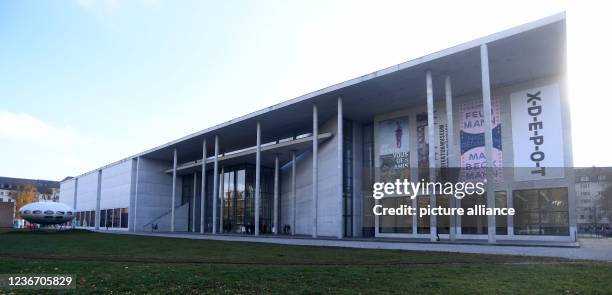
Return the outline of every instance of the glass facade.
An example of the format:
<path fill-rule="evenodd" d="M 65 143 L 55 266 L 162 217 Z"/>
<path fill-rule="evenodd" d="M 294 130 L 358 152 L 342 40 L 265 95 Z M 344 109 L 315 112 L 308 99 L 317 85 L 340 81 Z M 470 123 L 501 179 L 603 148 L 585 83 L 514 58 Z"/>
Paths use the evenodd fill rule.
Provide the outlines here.
<path fill-rule="evenodd" d="M 437 233 L 440 234 L 449 234 L 450 232 L 450 220 L 451 216 L 447 215 L 440 215 L 436 217 L 437 221 Z M 443 208 L 450 208 L 450 199 L 452 196 L 437 195 L 439 196 L 436 196 L 436 204 L 437 206 L 441 206 Z"/>
<path fill-rule="evenodd" d="M 379 219 L 380 226 L 379 227 L 379 233 L 412 233 L 412 216 L 398 215 L 382 215 Z M 403 205 L 411 206 L 411 199 L 406 197 L 387 197 L 378 201 L 384 208 L 397 208 Z"/>
<path fill-rule="evenodd" d="M 75 223 L 76 221 L 76 226 L 83 227 L 95 227 L 96 210 L 90 210 L 88 211 L 77 211 L 76 214 Z"/>
<path fill-rule="evenodd" d="M 430 217 L 428 216 L 423 216 L 421 217 L 417 216 L 417 233 L 420 234 L 429 234 L 430 232 Z M 430 203 L 430 196 L 421 195 L 423 196 L 417 196 L 417 212 L 422 208 L 426 208 Z"/>
<path fill-rule="evenodd" d="M 415 170 L 420 181 L 428 181 L 429 174 L 428 143 L 426 139 L 427 114 L 415 114 L 416 125 L 411 133 L 405 133 L 408 120 L 406 116 L 383 120 L 364 125 L 362 129 L 362 161 L 361 166 L 362 222 L 362 233 L 365 238 L 375 236 L 374 228 L 376 219 L 372 211 L 375 201 L 372 197 L 372 186 L 375 181 L 391 181 L 395 179 L 410 179 L 410 163 L 416 161 Z M 569 236 L 569 220 L 568 187 L 561 188 L 502 190 L 495 192 L 495 208 L 508 208 L 509 202 L 516 211 L 515 217 L 503 216 L 495 216 L 495 235 L 508 236 L 512 228 L 515 235 L 534 235 Z M 436 226 L 438 234 L 449 234 L 451 230 L 450 225 L 452 216 L 438 215 L 436 225 L 430 224 L 430 217 L 382 216 L 378 218 L 379 232 L 383 234 L 431 234 L 431 226 Z M 483 235 L 485 240 L 488 233 L 488 215 L 470 215 L 466 214 L 455 218 L 461 234 L 468 235 Z M 487 206 L 486 192 L 481 195 L 467 195 L 456 203 L 466 211 L 477 206 Z M 386 196 L 377 202 L 385 208 L 391 208 L 413 204 L 395 196 Z M 458 181 L 458 171 L 454 170 L 438 171 L 441 181 Z M 436 205 L 445 208 L 450 208 L 451 199 L 446 196 L 437 196 Z M 430 196 L 422 195 L 416 199 L 417 209 L 430 205 Z M 416 151 L 406 150 L 403 140 L 409 136 L 416 140 Z M 412 151 L 417 155 L 407 163 L 406 159 Z M 345 213 L 345 234 L 349 222 Z M 416 232 L 413 232 L 412 220 L 416 220 Z M 375 160 L 378 155 L 380 167 L 375 167 Z M 374 137 L 375 129 L 378 133 Z M 375 153 L 377 147 L 379 155 Z"/>
<path fill-rule="evenodd" d="M 120 211 L 120 227 L 123 228 L 127 228 L 128 226 L 128 208 L 121 208 Z"/>
<path fill-rule="evenodd" d="M 481 215 L 466 215 L 460 216 L 461 222 L 461 230 L 462 234 L 488 234 L 488 223 L 487 216 Z M 481 195 L 474 194 L 470 195 L 466 195 L 461 201 L 461 207 L 467 212 L 469 208 L 474 208 L 475 206 L 482 205 L 486 206 L 486 192 Z"/>
<path fill-rule="evenodd" d="M 188 216 L 188 231 L 192 231 L 192 228 L 193 208 L 197 204 L 193 204 L 194 190 L 194 183 L 193 174 L 189 174 L 182 177 L 181 195 L 181 199 L 180 206 L 188 204 L 188 208 L 187 212 Z M 198 193 L 196 196 L 196 201 L 201 197 Z"/>
<path fill-rule="evenodd" d="M 365 237 L 375 237 L 375 218 L 373 214 L 372 209 L 375 204 L 372 195 L 372 187 L 375 179 L 374 142 L 374 135 L 373 124 L 365 124 L 362 129 L 362 180 L 361 192 L 362 208 L 362 235 Z"/>
<path fill-rule="evenodd" d="M 220 193 L 223 213 L 222 232 L 229 233 L 254 234 L 255 228 L 255 165 L 238 165 L 240 166 L 225 167 L 224 172 L 220 179 L 222 183 Z M 260 207 L 260 233 L 271 233 L 273 229 L 273 206 L 274 170 L 270 168 L 261 167 L 261 173 L 260 186 L 261 194 Z"/>
<path fill-rule="evenodd" d="M 96 210 L 80 211 L 76 211 L 76 226 L 81 227 L 95 227 L 96 218 L 99 218 L 100 226 L 102 228 L 128 228 L 128 208 L 114 208 L 110 209 L 101 209 L 99 217 L 96 216 Z"/>
<path fill-rule="evenodd" d="M 514 218 L 514 235 L 557 235 L 562 236 L 570 234 L 569 233 L 568 188 L 549 188 L 547 189 L 540 189 L 518 190 L 513 191 L 513 205 L 516 211 Z"/>
<path fill-rule="evenodd" d="M 353 237 L 353 186 L 354 182 L 353 175 L 353 125 L 351 121 L 345 120 L 343 122 L 343 175 L 342 179 L 343 191 L 343 225 L 344 231 L 343 236 L 348 237 Z"/>
<path fill-rule="evenodd" d="M 107 216 L 107 211 L 106 209 L 102 209 L 101 211 L 100 209 L 100 227 L 105 227 L 106 225 Z"/>
<path fill-rule="evenodd" d="M 507 235 L 508 233 L 507 224 L 508 226 L 508 217 L 506 216 L 496 216 L 496 222 L 495 220 L 496 228 L 496 234 L 499 235 Z M 505 191 L 496 191 L 495 194 L 495 207 L 498 208 L 507 208 L 507 195 Z"/>

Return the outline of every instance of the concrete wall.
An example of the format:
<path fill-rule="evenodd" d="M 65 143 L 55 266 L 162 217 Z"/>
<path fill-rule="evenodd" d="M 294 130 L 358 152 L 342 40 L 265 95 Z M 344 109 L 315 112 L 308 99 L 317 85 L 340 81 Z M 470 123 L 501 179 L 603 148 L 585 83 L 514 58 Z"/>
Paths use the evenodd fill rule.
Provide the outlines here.
<path fill-rule="evenodd" d="M 341 176 L 337 175 L 337 136 L 319 144 L 318 179 L 318 220 L 317 224 L 319 236 L 337 236 L 341 230 L 342 214 L 342 208 L 339 208 L 338 189 L 341 184 Z M 296 175 L 296 193 L 297 197 L 296 234 L 311 235 L 313 230 L 312 201 L 312 150 L 297 156 Z M 281 218 L 280 227 L 286 224 L 292 225 L 293 215 L 293 202 L 291 178 L 291 165 L 285 165 L 281 171 Z M 321 125 L 318 129 L 320 133 L 330 132 L 335 135 L 337 131 L 337 119 L 334 117 Z"/>
<path fill-rule="evenodd" d="M 97 172 L 93 172 L 85 175 L 81 177 L 79 177 L 77 189 L 77 202 L 75 210 L 78 211 L 85 211 L 96 210 L 97 198 L 97 188 L 98 176 Z"/>
<path fill-rule="evenodd" d="M 188 227 L 188 216 L 189 204 L 187 203 L 179 207 L 175 208 L 175 232 L 183 232 L 187 231 Z M 171 214 L 169 211 L 168 213 L 157 219 L 151 224 L 149 224 L 138 230 L 141 231 L 152 231 L 152 225 L 155 224 L 158 226 L 157 231 L 170 231 L 171 223 Z"/>
<path fill-rule="evenodd" d="M 75 179 L 73 178 L 60 183 L 59 202 L 69 206 L 71 208 L 75 207 L 74 206 L 74 193 Z"/>
<path fill-rule="evenodd" d="M 101 192 L 100 209 L 129 208 L 130 204 L 130 200 L 132 165 L 132 161 L 130 160 L 106 168 L 102 170 Z"/>
<path fill-rule="evenodd" d="M 171 162 L 141 158 L 140 161 L 138 175 L 138 192 L 136 198 L 136 231 L 142 231 L 150 222 L 158 223 L 158 230 L 163 231 L 170 231 L 170 222 L 159 222 L 158 220 L 170 212 L 171 208 L 172 184 L 172 175 L 163 172 L 171 166 Z M 176 205 L 180 204 L 180 200 L 181 184 L 180 177 L 177 177 L 177 182 Z M 187 219 L 187 217 L 182 218 L 175 212 L 177 220 Z M 175 226 L 180 224 L 176 222 Z"/>

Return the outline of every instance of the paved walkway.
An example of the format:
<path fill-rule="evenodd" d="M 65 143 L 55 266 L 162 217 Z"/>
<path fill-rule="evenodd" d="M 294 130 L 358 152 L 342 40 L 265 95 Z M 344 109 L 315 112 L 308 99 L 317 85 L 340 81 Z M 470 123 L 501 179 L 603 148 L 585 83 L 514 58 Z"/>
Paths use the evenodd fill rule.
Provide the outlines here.
<path fill-rule="evenodd" d="M 367 240 L 344 240 L 322 239 L 265 236 L 257 237 L 226 235 L 202 235 L 190 233 L 137 233 L 121 231 L 98 231 L 102 233 L 122 234 L 176 238 L 242 242 L 251 242 L 294 245 L 339 247 L 373 249 L 382 249 L 449 252 L 507 255 L 535 256 L 593 260 L 612 262 L 612 239 L 580 239 L 580 247 L 548 247 L 523 245 L 517 246 L 499 245 L 457 244 L 441 243 L 407 242 Z"/>

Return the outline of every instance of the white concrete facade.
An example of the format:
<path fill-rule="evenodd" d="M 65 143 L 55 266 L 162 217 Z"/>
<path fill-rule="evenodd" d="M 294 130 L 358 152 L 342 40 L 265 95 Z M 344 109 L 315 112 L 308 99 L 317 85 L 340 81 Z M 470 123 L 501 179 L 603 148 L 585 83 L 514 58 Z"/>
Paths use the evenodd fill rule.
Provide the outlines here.
<path fill-rule="evenodd" d="M 262 173 L 259 168 L 274 169 L 277 160 L 280 167 L 279 195 L 271 216 L 274 233 L 338 238 L 362 236 L 429 239 L 433 242 L 439 239 L 479 239 L 494 243 L 498 239 L 572 241 L 576 238 L 575 193 L 572 166 L 570 120 L 564 63 L 565 15 L 558 15 L 473 41 L 324 89 L 202 131 L 62 182 L 60 189 L 60 202 L 76 206 L 75 211 L 99 210 L 128 207 L 130 231 L 192 231 L 216 234 L 224 231 L 224 220 L 230 220 L 223 209 L 224 186 L 220 175 L 238 165 L 256 165 L 253 180 L 254 236 L 266 229 L 259 215 L 264 215 Z M 512 207 L 513 191 L 528 189 L 567 188 L 568 235 L 514 235 L 514 218 L 506 217 L 506 235 L 496 235 L 496 218 L 487 218 L 488 235 L 463 233 L 461 217 L 451 217 L 449 233 L 438 233 L 439 218 L 430 217 L 429 233 L 419 233 L 420 222 L 412 216 L 410 233 L 380 232 L 380 218 L 368 216 L 370 202 L 368 173 L 375 173 L 381 166 L 378 125 L 384 121 L 401 117 L 407 120 L 410 179 L 418 183 L 421 177 L 418 168 L 459 167 L 461 162 L 461 105 L 474 101 L 483 104 L 484 120 L 483 143 L 487 166 L 493 166 L 492 102 L 499 102 L 501 127 L 501 167 L 514 168 L 515 158 L 512 123 L 511 93 L 550 84 L 558 85 L 560 90 L 563 145 L 559 147 L 563 154 L 564 177 L 533 181 L 518 180 L 513 169 L 502 169 L 502 180 L 488 182 L 486 204 L 493 208 L 496 192 L 506 192 L 507 207 Z M 428 142 L 426 167 L 419 167 L 417 117 L 424 113 L 427 119 L 423 140 Z M 441 149 L 440 129 L 450 121 L 448 153 L 444 166 L 436 148 Z M 367 128 L 372 128 L 373 143 L 367 143 Z M 435 206 L 438 197 L 427 195 L 429 203 Z M 461 207 L 461 201 L 452 201 L 451 206 Z M 532 42 L 528 51 L 521 42 Z M 433 179 L 436 175 L 432 169 L 428 176 Z M 100 189 L 99 203 L 96 198 L 98 185 Z"/>

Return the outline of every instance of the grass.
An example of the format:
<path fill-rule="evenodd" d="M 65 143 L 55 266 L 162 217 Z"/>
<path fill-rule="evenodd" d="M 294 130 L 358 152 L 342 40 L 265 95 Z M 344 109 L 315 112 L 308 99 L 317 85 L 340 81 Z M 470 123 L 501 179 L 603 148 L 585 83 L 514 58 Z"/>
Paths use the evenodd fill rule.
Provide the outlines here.
<path fill-rule="evenodd" d="M 612 294 L 612 264 L 547 258 L 408 251 L 354 249 L 179 239 L 94 233 L 82 231 L 60 232 L 42 232 L 10 231 L 0 233 L 0 273 L 73 273 L 77 275 L 77 290 L 68 291 L 75 294 L 92 293 L 223 293 L 236 294 L 285 293 L 306 294 L 329 293 L 352 294 L 358 293 L 461 294 L 514 294 L 518 293 L 541 294 L 561 293 L 568 294 Z"/>

